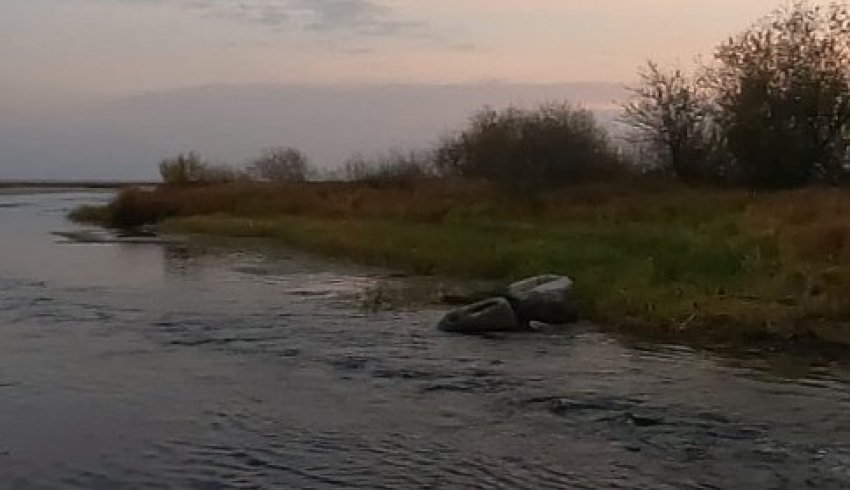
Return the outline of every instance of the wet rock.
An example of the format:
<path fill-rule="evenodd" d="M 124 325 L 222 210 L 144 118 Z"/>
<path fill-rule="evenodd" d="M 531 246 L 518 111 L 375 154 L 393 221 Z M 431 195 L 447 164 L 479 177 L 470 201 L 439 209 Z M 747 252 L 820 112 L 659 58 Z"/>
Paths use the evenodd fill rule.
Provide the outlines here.
<path fill-rule="evenodd" d="M 540 322 L 545 324 L 558 325 L 576 322 L 578 318 L 578 310 L 573 281 L 569 277 L 554 275 L 544 275 L 523 280 L 510 285 L 508 289 L 508 298 L 515 308 L 521 323 Z"/>
<path fill-rule="evenodd" d="M 446 332 L 467 333 L 471 334 L 491 332 L 509 332 L 523 330 L 510 303 L 506 298 L 492 298 L 453 311 L 445 316 L 437 327 Z"/>

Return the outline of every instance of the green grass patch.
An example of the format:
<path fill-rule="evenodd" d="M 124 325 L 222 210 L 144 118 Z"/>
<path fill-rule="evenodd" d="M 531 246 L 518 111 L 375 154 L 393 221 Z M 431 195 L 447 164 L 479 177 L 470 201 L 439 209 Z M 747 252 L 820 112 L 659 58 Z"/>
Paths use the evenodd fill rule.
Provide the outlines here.
<path fill-rule="evenodd" d="M 346 257 L 359 262 L 402 269 L 415 273 L 473 278 L 507 280 L 543 273 L 567 274 L 576 280 L 586 316 L 595 320 L 619 324 L 639 324 L 648 328 L 669 329 L 705 323 L 724 309 L 712 310 L 720 302 L 725 302 L 725 310 L 753 309 L 753 301 L 737 301 L 736 297 L 749 297 L 756 289 L 765 294 L 752 313 L 776 319 L 785 312 L 761 283 L 772 268 L 774 257 L 758 254 L 759 244 L 739 234 L 717 233 L 686 226 L 665 226 L 657 224 L 574 223 L 548 224 L 478 222 L 420 223 L 386 220 L 339 220 L 303 217 L 247 218 L 221 215 L 182 218 L 168 221 L 163 226 L 170 231 L 237 237 L 258 237 L 271 239 L 287 245 L 328 255 Z"/>

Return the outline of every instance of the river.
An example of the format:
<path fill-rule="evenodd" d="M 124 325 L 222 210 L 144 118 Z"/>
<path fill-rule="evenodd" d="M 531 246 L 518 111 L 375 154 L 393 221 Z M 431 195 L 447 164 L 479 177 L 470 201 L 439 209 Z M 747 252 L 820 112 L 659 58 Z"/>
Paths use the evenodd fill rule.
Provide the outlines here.
<path fill-rule="evenodd" d="M 790 358 L 742 360 L 678 346 L 623 341 L 588 326 L 555 333 L 480 337 L 455 336 L 435 330 L 440 310 L 364 313 L 350 297 L 375 282 L 380 272 L 269 249 L 190 243 L 76 241 L 53 233 L 80 229 L 64 220 L 65 212 L 79 204 L 106 200 L 106 193 L 0 194 L 0 489 L 237 488 L 480 488 L 484 489 L 607 488 L 850 488 L 850 374 L 839 366 Z"/>

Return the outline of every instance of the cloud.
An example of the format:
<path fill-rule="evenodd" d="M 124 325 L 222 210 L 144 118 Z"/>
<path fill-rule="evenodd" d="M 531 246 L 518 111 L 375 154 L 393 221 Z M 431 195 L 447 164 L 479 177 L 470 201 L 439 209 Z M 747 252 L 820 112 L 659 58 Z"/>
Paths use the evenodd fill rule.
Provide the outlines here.
<path fill-rule="evenodd" d="M 176 4 L 183 8 L 199 12 L 203 15 L 260 25 L 275 29 L 295 29 L 314 32 L 374 37 L 387 36 L 403 36 L 424 37 L 425 23 L 399 18 L 394 10 L 376 0 L 114 0 L 121 3 L 136 4 Z"/>

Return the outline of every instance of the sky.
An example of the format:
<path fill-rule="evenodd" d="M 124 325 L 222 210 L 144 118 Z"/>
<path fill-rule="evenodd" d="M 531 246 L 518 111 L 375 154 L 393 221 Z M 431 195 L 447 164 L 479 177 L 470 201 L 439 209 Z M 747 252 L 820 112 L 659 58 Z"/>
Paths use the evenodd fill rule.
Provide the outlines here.
<path fill-rule="evenodd" d="M 568 99 L 602 113 L 610 121 L 623 96 L 623 90 L 647 59 L 686 67 L 724 39 L 785 4 L 787 0 L 0 0 L 0 179 L 154 178 L 157 161 L 178 151 L 197 150 L 215 161 L 242 162 L 263 148 L 282 144 L 298 146 L 323 167 L 333 167 L 354 153 L 372 154 L 426 145 L 463 124 L 470 113 L 485 104 L 497 106 Z"/>
<path fill-rule="evenodd" d="M 473 83 L 496 80 L 509 82 L 630 81 L 639 65 L 649 57 L 664 62 L 687 61 L 785 2 L 773 0 L 0 0 L 0 88 L 20 92 L 103 94 L 161 90 L 216 83 Z"/>

